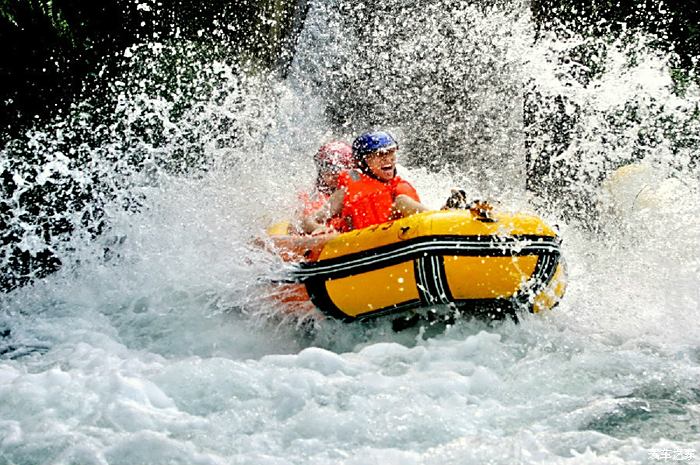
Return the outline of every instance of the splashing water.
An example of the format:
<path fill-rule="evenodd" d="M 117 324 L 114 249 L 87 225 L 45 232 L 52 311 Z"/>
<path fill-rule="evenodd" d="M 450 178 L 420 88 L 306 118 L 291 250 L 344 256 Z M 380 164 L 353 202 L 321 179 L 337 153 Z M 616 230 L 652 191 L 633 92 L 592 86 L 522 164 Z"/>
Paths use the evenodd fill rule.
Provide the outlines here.
<path fill-rule="evenodd" d="M 61 264 L 54 273 L 35 273 L 33 281 L 4 294 L 0 303 L 0 463 L 360 464 L 569 463 L 656 463 L 663 449 L 690 463 L 700 455 L 700 331 L 696 323 L 700 315 L 700 206 L 697 175 L 699 90 L 673 91 L 666 60 L 639 42 L 633 62 L 625 45 L 543 37 L 536 42 L 527 9 L 520 5 L 480 7 L 458 2 L 381 2 L 372 7 L 330 0 L 312 5 L 288 79 L 281 80 L 202 49 L 202 44 L 149 44 L 126 51 L 121 76 L 102 78 L 108 103 L 88 98 L 67 117 L 6 146 L 0 154 L 4 180 L 1 217 L 13 235 L 2 256 L 4 270 L 11 270 L 20 251 L 36 258 L 46 249 Z M 569 291 L 560 307 L 545 315 L 525 315 L 519 325 L 461 321 L 437 334 L 431 327 L 393 333 L 387 321 L 348 326 L 324 320 L 311 334 L 283 319 L 279 306 L 265 299 L 260 279 L 279 273 L 282 263 L 250 242 L 293 207 L 295 192 L 313 180 L 311 153 L 328 138 L 345 138 L 374 125 L 395 131 L 406 171 L 428 204 L 437 208 L 451 187 L 459 184 L 475 196 L 494 196 L 510 208 L 539 212 L 560 224 L 570 273 Z M 595 73 L 571 57 L 583 48 L 600 51 Z M 581 215 L 582 205 L 597 212 Z"/>

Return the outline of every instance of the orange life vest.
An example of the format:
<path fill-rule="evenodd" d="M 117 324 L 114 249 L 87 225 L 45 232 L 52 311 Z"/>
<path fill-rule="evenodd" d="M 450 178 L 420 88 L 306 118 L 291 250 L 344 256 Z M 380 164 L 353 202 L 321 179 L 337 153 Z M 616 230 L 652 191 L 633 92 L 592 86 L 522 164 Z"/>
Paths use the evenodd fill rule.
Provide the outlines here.
<path fill-rule="evenodd" d="M 302 216 L 307 216 L 319 210 L 329 199 L 330 195 L 316 190 L 313 192 L 302 192 L 298 194 L 299 203 L 302 207 Z M 339 232 L 346 232 L 350 230 L 348 223 L 341 215 L 337 215 L 327 220 L 326 225 Z"/>
<path fill-rule="evenodd" d="M 338 179 L 338 186 L 345 189 L 345 194 L 341 216 L 348 219 L 354 230 L 382 223 L 394 219 L 392 207 L 397 196 L 402 194 L 407 195 L 415 200 L 420 201 L 419 197 L 416 191 L 408 182 L 397 176 L 387 182 L 380 181 L 357 170 L 353 170 L 341 173 Z"/>

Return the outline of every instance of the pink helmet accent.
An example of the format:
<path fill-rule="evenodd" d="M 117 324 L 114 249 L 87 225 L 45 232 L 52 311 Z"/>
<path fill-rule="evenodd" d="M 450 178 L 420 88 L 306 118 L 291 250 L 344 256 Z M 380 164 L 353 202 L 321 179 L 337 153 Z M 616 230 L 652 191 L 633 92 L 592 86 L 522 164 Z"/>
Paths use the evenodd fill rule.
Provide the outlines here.
<path fill-rule="evenodd" d="M 347 143 L 340 141 L 332 141 L 320 147 L 314 157 L 314 162 L 319 170 L 330 171 L 338 171 L 356 168 L 356 162 L 353 156 L 352 147 Z"/>

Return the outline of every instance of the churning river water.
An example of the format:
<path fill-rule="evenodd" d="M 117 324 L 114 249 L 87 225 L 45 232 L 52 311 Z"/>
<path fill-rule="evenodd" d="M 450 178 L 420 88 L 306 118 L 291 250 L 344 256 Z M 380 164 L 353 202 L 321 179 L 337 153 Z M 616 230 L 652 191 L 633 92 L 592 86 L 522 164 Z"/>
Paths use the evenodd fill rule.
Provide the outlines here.
<path fill-rule="evenodd" d="M 125 75 L 107 82 L 115 101 L 107 123 L 96 121 L 101 109 L 88 103 L 73 109 L 73 116 L 31 132 L 27 165 L 11 165 L 18 191 L 4 201 L 14 209 L 21 247 L 31 251 L 45 246 L 22 202 L 21 192 L 41 184 L 50 192 L 94 186 L 94 200 L 46 214 L 61 216 L 74 230 L 48 243 L 64 265 L 56 272 L 0 297 L 0 464 L 271 464 L 615 464 L 700 463 L 700 200 L 697 171 L 698 121 L 689 117 L 700 101 L 697 88 L 674 94 L 666 57 L 647 49 L 641 36 L 632 61 L 628 44 L 602 43 L 601 68 L 589 80 L 581 79 L 582 64 L 568 57 L 587 42 L 536 35 L 526 6 L 484 9 L 454 3 L 423 5 L 383 2 L 381 12 L 332 0 L 312 4 L 290 71 L 285 78 L 244 72 L 224 61 L 199 62 L 189 48 L 153 43 L 125 51 Z M 464 187 L 472 196 L 498 199 L 503 207 L 539 213 L 559 226 L 570 275 L 564 302 L 552 311 L 497 324 L 465 319 L 445 328 L 417 327 L 396 334 L 387 321 L 348 325 L 327 320 L 299 326 L 265 298 L 264 281 L 282 271 L 283 263 L 250 243 L 292 208 L 296 191 L 313 181 L 311 157 L 316 147 L 333 137 L 347 139 L 371 125 L 390 129 L 401 142 L 400 163 L 428 205 L 438 208 L 452 186 Z M 552 108 L 570 117 L 568 147 L 553 154 L 551 162 L 572 164 L 570 184 L 553 199 L 537 198 L 525 189 L 526 147 L 548 147 L 562 128 L 545 128 Z M 199 99 L 182 111 L 176 103 L 194 93 L 160 86 L 159 73 L 179 71 L 158 64 L 174 55 L 185 63 L 183 74 L 209 80 Z M 71 133 L 96 131 L 104 136 L 88 146 L 71 143 Z M 566 202 L 567 191 L 590 199 L 596 215 L 581 215 L 579 201 Z M 84 214 L 93 208 L 104 223 L 97 232 Z M 616 175 L 608 174 L 633 159 L 636 166 Z M 7 170 L 12 152 L 5 148 L 0 159 Z M 642 140 L 640 134 L 655 134 L 654 143 Z M 526 102 L 536 117 L 525 120 Z"/>

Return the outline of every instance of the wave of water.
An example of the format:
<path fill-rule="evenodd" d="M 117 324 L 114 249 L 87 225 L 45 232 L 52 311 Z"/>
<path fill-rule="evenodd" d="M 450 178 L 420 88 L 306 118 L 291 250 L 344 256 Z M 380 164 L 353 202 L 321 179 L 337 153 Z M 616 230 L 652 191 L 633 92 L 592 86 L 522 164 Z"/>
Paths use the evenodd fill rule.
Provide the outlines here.
<path fill-rule="evenodd" d="M 623 44 L 606 44 L 602 71 L 588 82 L 577 80 L 579 66 L 567 59 L 582 43 L 554 38 L 535 39 L 526 8 L 481 8 L 449 1 L 436 6 L 383 2 L 377 15 L 345 2 L 313 4 L 288 79 L 242 70 L 225 60 L 204 60 L 190 49 L 155 44 L 127 52 L 123 77 L 105 79 L 117 105 L 101 109 L 84 104 L 70 117 L 32 133 L 33 159 L 22 165 L 4 148 L 3 167 L 11 165 L 20 189 L 7 202 L 26 251 L 51 249 L 63 263 L 58 271 L 2 296 L 0 304 L 0 463 L 109 464 L 127 463 L 288 464 L 656 463 L 664 449 L 688 464 L 700 457 L 700 331 L 696 323 L 700 315 L 700 208 L 691 115 L 699 102 L 697 88 L 674 94 L 664 59 L 640 44 L 635 64 Z M 295 191 L 313 180 L 311 153 L 330 137 L 346 138 L 375 123 L 394 129 L 402 145 L 401 162 L 428 204 L 437 208 L 452 185 L 465 186 L 471 195 L 498 197 L 505 207 L 538 212 L 560 225 L 571 276 L 566 298 L 555 311 L 493 326 L 480 321 L 461 321 L 447 328 L 423 327 L 394 334 L 387 321 L 351 326 L 324 320 L 312 330 L 283 318 L 280 306 L 267 300 L 261 279 L 278 273 L 283 263 L 250 243 L 272 221 L 284 218 L 293 204 Z M 47 239 L 24 212 L 28 204 L 20 192 L 52 194 L 63 190 L 37 188 L 53 184 L 94 195 L 60 212 L 42 210 L 35 218 L 63 215 L 69 227 Z M 526 146 L 551 154 L 557 169 L 544 174 L 543 198 L 526 192 Z M 566 148 L 560 150 L 546 120 L 558 117 L 561 107 L 571 117 Z M 590 228 L 590 218 L 567 214 L 580 207 L 580 196 L 596 209 L 600 228 Z M 521 108 L 537 92 L 536 119 L 527 119 Z M 392 52 L 378 69 L 365 67 L 369 56 Z M 72 131 L 95 134 L 90 144 L 73 144 Z M 555 176 L 567 169 L 569 183 L 562 189 Z M 639 166 L 609 173 L 632 160 Z"/>

